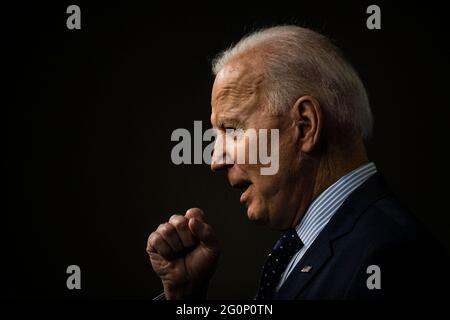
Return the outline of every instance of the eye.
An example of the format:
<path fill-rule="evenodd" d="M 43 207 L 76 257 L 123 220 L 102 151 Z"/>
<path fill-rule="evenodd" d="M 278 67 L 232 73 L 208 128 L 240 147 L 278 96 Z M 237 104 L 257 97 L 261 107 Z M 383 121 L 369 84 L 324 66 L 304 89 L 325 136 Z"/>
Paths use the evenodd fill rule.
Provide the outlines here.
<path fill-rule="evenodd" d="M 235 141 L 241 140 L 244 135 L 244 130 L 239 128 L 228 127 L 226 128 L 225 128 L 227 136 L 234 140 Z"/>

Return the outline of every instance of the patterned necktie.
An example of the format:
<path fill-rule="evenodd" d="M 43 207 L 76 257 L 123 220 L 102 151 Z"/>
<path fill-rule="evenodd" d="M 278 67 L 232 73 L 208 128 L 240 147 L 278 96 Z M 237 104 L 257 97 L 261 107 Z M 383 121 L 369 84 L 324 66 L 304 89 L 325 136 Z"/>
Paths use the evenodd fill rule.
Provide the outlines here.
<path fill-rule="evenodd" d="M 295 229 L 290 229 L 275 245 L 273 251 L 268 256 L 265 262 L 261 276 L 259 288 L 256 299 L 269 300 L 273 299 L 276 289 L 282 274 L 285 270 L 288 264 L 297 251 L 302 248 L 303 244 Z"/>

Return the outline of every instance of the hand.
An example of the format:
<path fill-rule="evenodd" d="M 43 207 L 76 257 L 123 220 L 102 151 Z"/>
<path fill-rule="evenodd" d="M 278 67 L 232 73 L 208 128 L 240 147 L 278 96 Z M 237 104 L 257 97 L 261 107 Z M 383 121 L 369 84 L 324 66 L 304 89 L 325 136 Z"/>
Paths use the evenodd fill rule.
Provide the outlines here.
<path fill-rule="evenodd" d="M 160 225 L 157 230 L 150 234 L 147 243 L 147 249 L 153 269 L 161 279 L 164 289 L 166 299 L 206 298 L 206 294 L 209 281 L 214 272 L 219 257 L 220 251 L 218 241 L 210 225 L 205 222 L 205 217 L 203 211 L 197 208 L 193 208 L 188 210 L 184 216 L 180 215 L 173 215 L 168 222 Z"/>

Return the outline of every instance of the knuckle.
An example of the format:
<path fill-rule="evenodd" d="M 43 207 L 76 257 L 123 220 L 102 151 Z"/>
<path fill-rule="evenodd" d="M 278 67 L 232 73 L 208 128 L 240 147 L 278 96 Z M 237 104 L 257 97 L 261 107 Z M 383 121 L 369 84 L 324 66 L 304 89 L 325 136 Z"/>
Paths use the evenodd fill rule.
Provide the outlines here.
<path fill-rule="evenodd" d="M 177 220 L 179 220 L 177 219 L 181 216 L 180 215 L 174 214 L 169 218 L 169 222 L 171 222 Z"/>
<path fill-rule="evenodd" d="M 155 231 L 154 233 L 153 231 L 149 236 L 147 240 L 147 243 L 149 243 L 153 242 L 156 235 Z"/>
<path fill-rule="evenodd" d="M 180 216 L 175 217 L 177 218 L 172 219 L 171 224 L 178 230 L 182 230 L 186 229 L 187 225 L 187 223 L 186 219 Z"/>
<path fill-rule="evenodd" d="M 158 233 L 154 233 L 154 235 L 151 239 L 150 243 L 154 246 L 156 246 L 160 244 L 162 239 L 160 235 Z"/>
<path fill-rule="evenodd" d="M 158 228 L 158 232 L 159 232 L 164 236 L 170 235 L 172 232 L 172 228 L 171 228 L 169 223 L 163 223 L 165 224 L 161 224 Z"/>
<path fill-rule="evenodd" d="M 150 242 L 150 239 L 148 239 L 146 245 L 146 252 L 149 253 L 152 251 L 152 246 Z"/>
<path fill-rule="evenodd" d="M 158 235 L 156 233 L 151 233 L 149 237 L 147 243 L 147 247 L 149 250 L 152 246 L 153 248 L 157 245 L 157 241 Z"/>

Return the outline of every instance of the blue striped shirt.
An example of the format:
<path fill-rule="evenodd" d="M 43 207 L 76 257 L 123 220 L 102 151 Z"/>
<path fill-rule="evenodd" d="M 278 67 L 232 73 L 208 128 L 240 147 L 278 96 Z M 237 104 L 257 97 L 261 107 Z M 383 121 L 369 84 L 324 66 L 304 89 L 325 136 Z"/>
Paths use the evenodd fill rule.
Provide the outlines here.
<path fill-rule="evenodd" d="M 304 245 L 290 261 L 281 277 L 277 289 L 279 289 L 322 230 L 327 224 L 348 196 L 374 174 L 377 172 L 375 165 L 371 162 L 352 171 L 342 177 L 324 191 L 312 202 L 304 216 L 296 228 L 298 234 Z"/>

